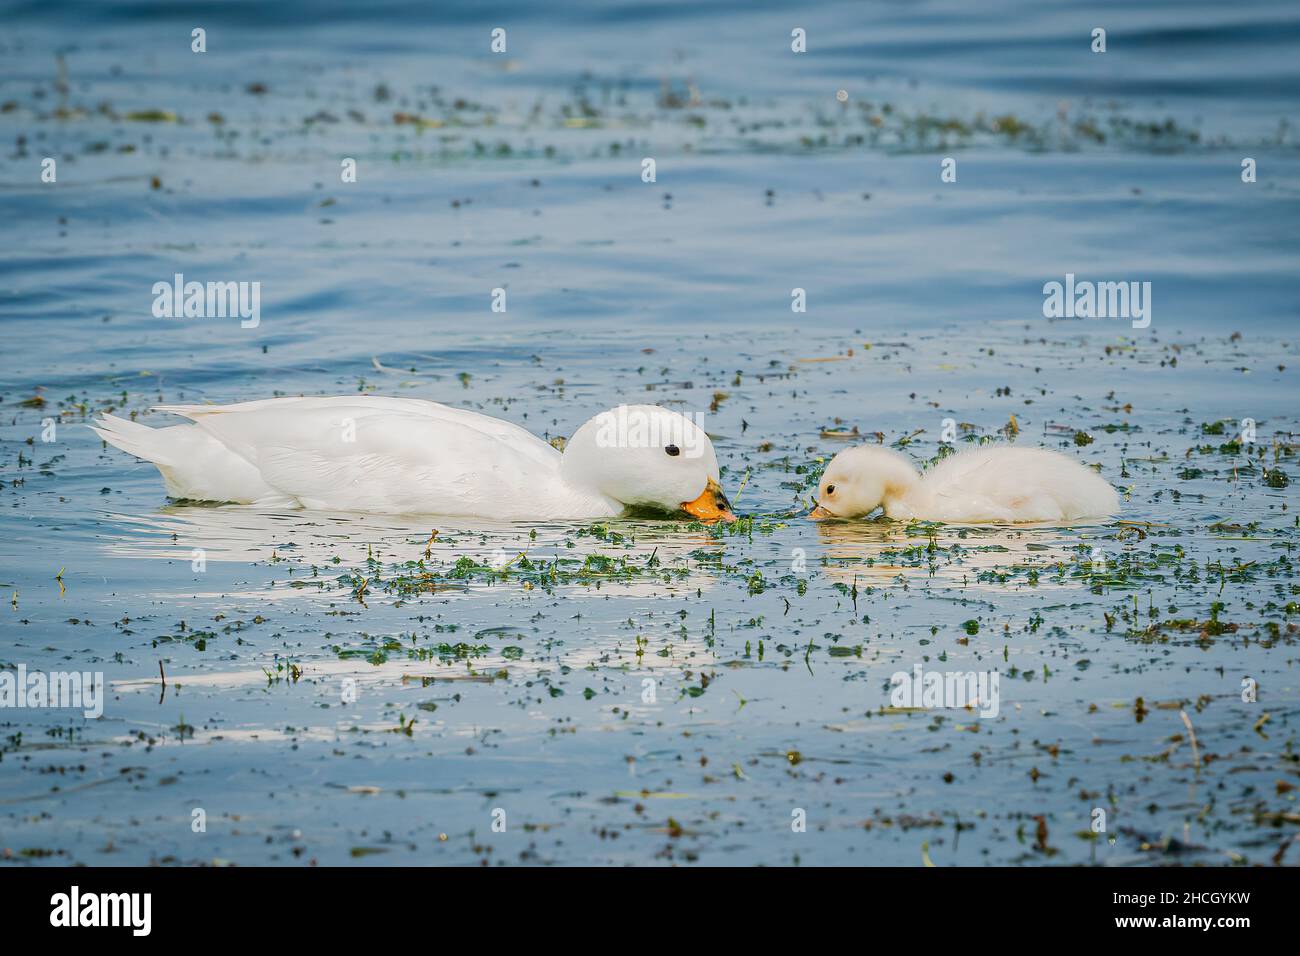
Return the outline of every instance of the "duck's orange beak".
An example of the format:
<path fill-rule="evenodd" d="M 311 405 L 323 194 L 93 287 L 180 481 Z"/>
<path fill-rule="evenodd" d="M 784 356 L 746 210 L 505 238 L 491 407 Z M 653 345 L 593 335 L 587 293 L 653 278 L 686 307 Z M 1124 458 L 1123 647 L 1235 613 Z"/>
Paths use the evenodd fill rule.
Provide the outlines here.
<path fill-rule="evenodd" d="M 819 521 L 837 517 L 821 505 L 816 505 L 806 516 L 809 520 Z"/>
<path fill-rule="evenodd" d="M 731 510 L 730 504 L 718 483 L 710 477 L 703 493 L 693 501 L 681 503 L 680 507 L 686 513 L 702 521 L 711 522 L 721 520 L 733 523 L 738 518 Z"/>

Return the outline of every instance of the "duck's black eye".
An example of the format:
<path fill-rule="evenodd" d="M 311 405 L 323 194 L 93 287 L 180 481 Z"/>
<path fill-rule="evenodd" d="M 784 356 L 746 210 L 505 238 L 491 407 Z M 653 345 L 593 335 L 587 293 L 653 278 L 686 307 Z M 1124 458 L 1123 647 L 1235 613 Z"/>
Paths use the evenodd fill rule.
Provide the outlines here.
<path fill-rule="evenodd" d="M 680 448 L 674 444 L 670 444 L 665 447 L 665 452 L 670 456 L 674 457 L 680 455 Z"/>
<path fill-rule="evenodd" d="M 835 485 L 827 485 L 826 491 L 826 495 L 830 495 L 834 494 L 835 489 Z"/>

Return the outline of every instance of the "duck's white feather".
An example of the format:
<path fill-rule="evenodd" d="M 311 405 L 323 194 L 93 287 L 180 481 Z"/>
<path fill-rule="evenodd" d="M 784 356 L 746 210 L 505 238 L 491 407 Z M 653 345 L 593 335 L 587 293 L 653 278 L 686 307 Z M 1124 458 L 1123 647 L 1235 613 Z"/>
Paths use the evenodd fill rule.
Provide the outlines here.
<path fill-rule="evenodd" d="M 380 513 L 433 513 L 449 515 L 489 515 L 506 520 L 615 515 L 622 507 L 604 496 L 577 491 L 560 480 L 560 452 L 512 423 L 426 401 L 365 396 L 281 398 L 225 406 L 171 405 L 158 408 L 190 419 L 195 424 L 153 429 L 107 416 L 95 430 L 105 440 L 157 465 L 171 494 L 177 497 L 249 503 L 287 502 L 304 507 Z"/>
<path fill-rule="evenodd" d="M 157 405 L 154 410 L 167 412 L 187 418 L 215 433 L 216 422 L 233 438 L 239 431 L 233 426 L 237 422 L 250 428 L 250 434 L 256 434 L 258 421 L 272 412 L 297 415 L 307 412 L 330 411 L 341 420 L 348 418 L 358 421 L 393 413 L 402 413 L 467 427 L 508 444 L 530 460 L 543 465 L 554 464 L 558 454 L 554 448 L 518 425 L 468 410 L 455 408 L 424 400 L 362 395 L 350 396 L 276 398 L 224 405 Z"/>

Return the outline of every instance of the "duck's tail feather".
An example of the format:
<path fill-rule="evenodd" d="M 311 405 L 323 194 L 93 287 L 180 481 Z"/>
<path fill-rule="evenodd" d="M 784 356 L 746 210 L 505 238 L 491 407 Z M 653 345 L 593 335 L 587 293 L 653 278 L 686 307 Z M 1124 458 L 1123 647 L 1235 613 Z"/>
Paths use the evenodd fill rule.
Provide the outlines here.
<path fill-rule="evenodd" d="M 130 454 L 154 464 L 162 475 L 168 494 L 173 497 L 208 501 L 292 503 L 292 498 L 269 486 L 258 469 L 201 428 L 189 423 L 152 428 L 118 417 L 107 414 L 89 426 L 105 441 Z"/>
<path fill-rule="evenodd" d="M 154 429 L 105 412 L 98 421 L 88 426 L 106 442 L 141 459 L 161 465 L 173 464 L 173 457 L 167 450 L 171 443 L 161 437 L 162 429 Z"/>
<path fill-rule="evenodd" d="M 152 406 L 152 410 L 172 414 L 195 421 L 205 415 L 209 415 L 224 411 L 233 406 L 181 404 L 164 404 Z"/>

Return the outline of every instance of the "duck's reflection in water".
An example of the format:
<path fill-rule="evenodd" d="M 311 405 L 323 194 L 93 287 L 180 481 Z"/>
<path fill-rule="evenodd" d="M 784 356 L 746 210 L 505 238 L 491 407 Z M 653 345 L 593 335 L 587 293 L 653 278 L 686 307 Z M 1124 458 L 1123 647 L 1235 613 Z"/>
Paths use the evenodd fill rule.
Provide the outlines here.
<path fill-rule="evenodd" d="M 231 562 L 254 564 L 286 562 L 305 568 L 348 570 L 365 568 L 373 559 L 386 568 L 417 561 L 435 575 L 444 576 L 467 560 L 477 567 L 519 572 L 526 567 L 556 563 L 557 574 L 577 584 L 596 584 L 615 593 L 653 597 L 687 589 L 709 589 L 717 580 L 704 555 L 725 551 L 728 542 L 680 521 L 607 519 L 524 523 L 460 517 L 377 515 L 296 510 L 264 510 L 254 506 L 174 504 L 150 514 L 108 516 L 128 533 L 109 536 L 104 549 L 111 555 L 192 563 Z M 468 585 L 477 575 L 462 575 Z"/>
<path fill-rule="evenodd" d="M 429 682 L 454 687 L 458 680 L 493 680 L 500 671 L 527 677 L 553 672 L 556 660 L 552 654 L 537 655 L 524 622 L 534 613 L 533 598 L 548 600 L 541 587 L 527 588 L 542 566 L 560 560 L 555 593 L 613 595 L 641 601 L 647 634 L 605 627 L 597 619 L 572 626 L 562 663 L 574 669 L 616 661 L 629 668 L 623 708 L 638 712 L 689 705 L 686 688 L 702 679 L 679 674 L 687 663 L 693 672 L 716 663 L 711 643 L 697 630 L 688 635 L 665 629 L 669 609 L 644 616 L 644 608 L 662 599 L 706 592 L 722 581 L 712 556 L 727 554 L 732 542 L 681 522 L 644 520 L 524 524 L 429 516 L 381 516 L 300 511 L 266 511 L 247 506 L 174 505 L 146 515 L 112 515 L 116 532 L 104 540 L 110 554 L 188 564 L 199 554 L 207 562 L 319 569 L 319 577 L 332 581 L 345 574 L 373 576 L 370 605 L 397 597 L 383 594 L 384 584 L 403 574 L 420 578 L 403 566 L 419 561 L 436 579 L 429 591 L 392 592 L 409 600 L 477 595 L 488 599 L 466 607 L 467 625 L 460 642 L 489 649 L 468 657 L 428 652 L 430 641 L 409 642 L 410 625 L 397 632 L 403 646 L 372 656 L 304 655 L 301 662 L 304 685 L 323 697 L 336 696 L 344 678 L 397 695 L 426 693 Z M 193 694 L 266 686 L 268 663 L 254 655 L 250 660 L 187 674 L 183 682 Z M 496 575 L 487 572 L 453 577 L 457 564 L 467 558 L 479 566 L 508 565 L 518 572 L 521 552 L 533 563 L 534 571 Z M 160 676 L 149 673 L 114 683 L 115 692 L 160 692 Z M 258 597 L 314 600 L 318 590 L 276 587 L 258 591 Z M 643 682 L 652 675 L 658 688 L 658 704 L 642 703 Z M 521 656 L 504 656 L 504 648 L 515 643 L 530 650 Z M 378 637 L 393 636 L 392 628 L 377 627 Z M 377 574 L 371 571 L 371 557 L 383 564 Z M 340 591 L 326 590 L 327 600 L 336 601 Z M 473 662 L 475 674 L 466 675 L 467 661 Z"/>
<path fill-rule="evenodd" d="M 1079 588 L 1081 582 L 1071 573 L 1091 561 L 1104 562 L 1114 545 L 1101 525 L 1065 528 L 1043 524 L 991 525 L 968 526 L 906 523 L 882 519 L 863 521 L 823 521 L 815 524 L 825 563 L 822 570 L 835 580 L 847 584 L 886 586 L 893 584 L 923 585 L 928 582 L 948 586 L 1002 590 L 1018 586 Z"/>

